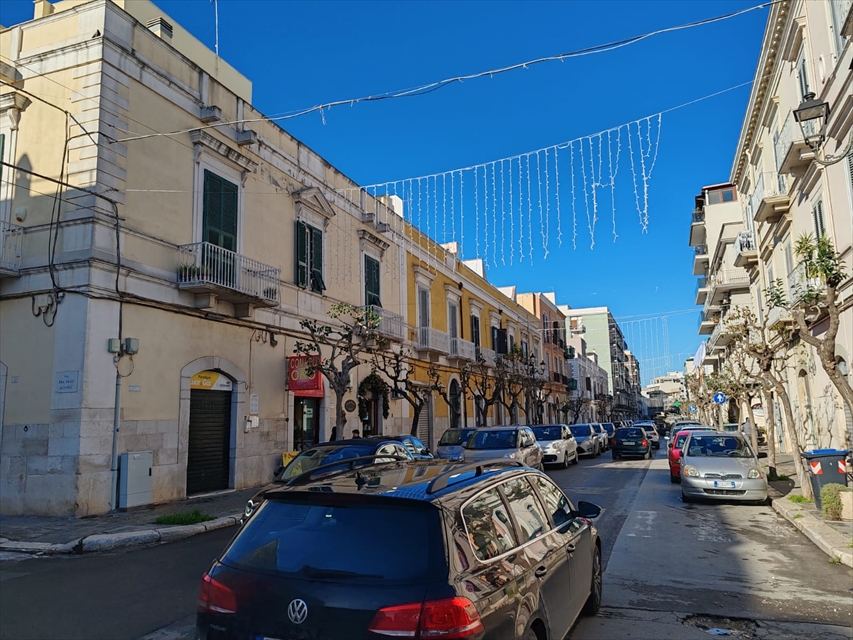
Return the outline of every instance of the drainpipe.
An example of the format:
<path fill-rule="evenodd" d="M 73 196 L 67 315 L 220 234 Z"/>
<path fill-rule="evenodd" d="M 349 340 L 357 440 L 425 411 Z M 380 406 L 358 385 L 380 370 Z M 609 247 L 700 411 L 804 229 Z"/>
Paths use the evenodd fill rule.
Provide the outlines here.
<path fill-rule="evenodd" d="M 118 438 L 120 423 L 121 397 L 122 377 L 117 366 L 116 368 L 116 383 L 115 394 L 114 425 L 112 439 L 110 499 L 110 511 L 114 511 L 117 507 L 118 497 L 118 488 L 117 484 L 118 476 Z"/>

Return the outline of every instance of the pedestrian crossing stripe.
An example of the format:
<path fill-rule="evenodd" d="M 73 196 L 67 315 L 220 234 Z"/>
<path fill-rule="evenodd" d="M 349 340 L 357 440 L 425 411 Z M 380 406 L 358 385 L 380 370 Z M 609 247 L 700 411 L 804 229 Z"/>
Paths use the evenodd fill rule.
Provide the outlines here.
<path fill-rule="evenodd" d="M 822 470 L 821 463 L 818 461 L 812 461 L 814 462 L 810 462 L 811 471 L 813 475 L 822 475 Z"/>

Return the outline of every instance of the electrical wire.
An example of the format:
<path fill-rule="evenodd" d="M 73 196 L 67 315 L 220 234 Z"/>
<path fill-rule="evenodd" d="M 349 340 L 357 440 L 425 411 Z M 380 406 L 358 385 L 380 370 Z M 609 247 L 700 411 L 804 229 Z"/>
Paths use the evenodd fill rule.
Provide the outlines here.
<path fill-rule="evenodd" d="M 161 132 L 120 138 L 117 142 L 123 143 L 155 137 L 168 137 L 185 134 L 197 130 L 257 122 L 273 122 L 291 119 L 345 105 L 353 106 L 358 103 L 426 95 L 450 85 L 470 80 L 498 75 L 548 62 L 558 61 L 612 51 L 658 35 L 702 26 L 730 19 L 783 2 L 788 0 L 774 0 L 746 8 L 732 13 L 656 30 L 621 40 L 593 46 L 513 64 L 508 66 L 444 79 L 406 89 L 386 92 L 373 95 L 334 101 L 272 116 L 236 120 L 169 132 Z"/>

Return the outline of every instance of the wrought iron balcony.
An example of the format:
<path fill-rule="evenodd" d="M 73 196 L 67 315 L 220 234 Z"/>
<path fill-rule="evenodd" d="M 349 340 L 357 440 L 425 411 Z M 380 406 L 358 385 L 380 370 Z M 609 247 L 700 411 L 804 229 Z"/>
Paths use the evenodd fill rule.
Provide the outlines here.
<path fill-rule="evenodd" d="M 464 360 L 471 361 L 475 360 L 476 352 L 474 343 L 458 337 L 450 337 L 450 350 L 449 357 Z"/>
<path fill-rule="evenodd" d="M 178 288 L 198 293 L 214 294 L 220 299 L 237 304 L 249 303 L 259 306 L 277 306 L 279 301 L 280 269 L 263 263 L 207 242 L 200 242 L 179 247 L 180 255 L 180 263 L 177 274 Z"/>
<path fill-rule="evenodd" d="M 735 255 L 734 264 L 738 267 L 749 267 L 758 263 L 758 256 L 757 245 L 753 230 L 744 230 L 739 233 L 734 245 L 735 247 Z"/>
<path fill-rule="evenodd" d="M 822 280 L 818 277 L 809 276 L 806 271 L 806 264 L 801 262 L 790 272 L 787 279 L 788 285 L 788 289 L 791 300 L 791 304 L 797 306 L 814 300 L 824 292 L 825 288 Z"/>
<path fill-rule="evenodd" d="M 403 317 L 376 305 L 367 305 L 361 308 L 379 317 L 379 324 L 377 330 L 381 335 L 396 341 L 402 341 L 404 338 L 404 329 L 405 325 Z"/>
<path fill-rule="evenodd" d="M 794 322 L 794 321 L 788 310 L 783 307 L 776 306 L 771 308 L 767 311 L 767 326 L 772 327 L 779 324 L 789 324 Z"/>
<path fill-rule="evenodd" d="M 750 279 L 748 273 L 745 269 L 729 269 L 717 271 L 711 278 L 710 289 L 706 303 L 710 306 L 713 306 L 721 304 L 726 293 L 734 290 L 743 289 L 748 289 L 750 285 Z"/>
<path fill-rule="evenodd" d="M 712 350 L 724 350 L 727 345 L 731 342 L 733 336 L 732 332 L 727 326 L 725 322 L 725 317 L 721 317 L 713 330 L 708 341 L 708 348 Z"/>
<path fill-rule="evenodd" d="M 482 359 L 487 365 L 494 366 L 496 362 L 497 355 L 495 351 L 481 346 L 475 347 L 477 359 Z"/>
<path fill-rule="evenodd" d="M 788 193 L 788 186 L 789 182 L 783 174 L 774 172 L 766 172 L 759 175 L 755 189 L 752 194 L 749 201 L 754 221 L 771 223 L 776 221 L 790 209 L 790 197 Z"/>
<path fill-rule="evenodd" d="M 781 130 L 774 138 L 774 147 L 777 164 L 777 172 L 782 173 L 790 173 L 812 161 L 814 154 L 803 139 L 802 132 L 799 125 L 794 120 L 793 113 L 789 111 Z"/>
<path fill-rule="evenodd" d="M 449 334 L 430 327 L 417 327 L 417 350 L 437 353 L 448 354 L 450 349 L 449 340 Z"/>
<path fill-rule="evenodd" d="M 23 251 L 23 243 L 24 229 L 23 227 L 12 223 L 0 221 L 0 278 L 19 275 L 20 263 Z"/>

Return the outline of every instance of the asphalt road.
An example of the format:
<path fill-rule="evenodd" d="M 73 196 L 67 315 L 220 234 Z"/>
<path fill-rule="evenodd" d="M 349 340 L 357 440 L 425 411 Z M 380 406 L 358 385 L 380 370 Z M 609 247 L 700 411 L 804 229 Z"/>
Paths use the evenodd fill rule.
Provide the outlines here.
<path fill-rule="evenodd" d="M 677 486 L 670 484 L 663 450 L 651 461 L 613 461 L 608 453 L 565 469 L 547 471 L 574 501 L 589 500 L 604 508 L 596 523 L 604 544 L 604 608 L 599 616 L 581 620 L 569 636 L 574 640 L 665 638 L 669 640 L 709 638 L 709 628 L 729 629 L 729 637 L 783 640 L 811 637 L 832 640 L 853 637 L 853 570 L 829 563 L 826 556 L 768 507 L 730 504 L 682 505 Z M 0 562 L 0 640 L 56 639 L 119 640 L 123 639 L 174 640 L 191 638 L 200 575 L 235 531 L 227 528 L 163 546 L 96 556 L 40 558 Z"/>

